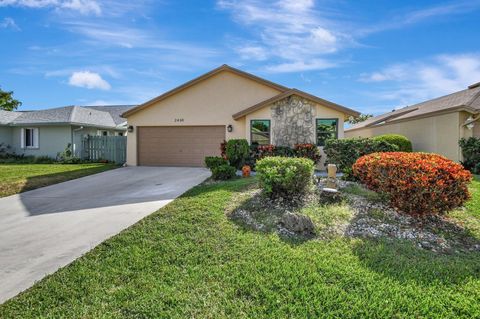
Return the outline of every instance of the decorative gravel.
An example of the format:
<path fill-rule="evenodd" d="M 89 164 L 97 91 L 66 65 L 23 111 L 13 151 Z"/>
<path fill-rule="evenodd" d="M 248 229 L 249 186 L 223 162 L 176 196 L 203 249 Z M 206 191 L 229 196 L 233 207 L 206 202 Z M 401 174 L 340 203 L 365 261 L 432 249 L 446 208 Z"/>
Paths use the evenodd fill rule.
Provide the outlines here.
<path fill-rule="evenodd" d="M 403 240 L 412 242 L 419 248 L 441 253 L 452 253 L 470 251 L 480 251 L 480 242 L 468 233 L 466 229 L 446 217 L 440 216 L 414 217 L 398 211 L 389 206 L 387 202 L 375 193 L 367 190 L 357 183 L 337 179 L 337 186 L 341 195 L 340 200 L 341 204 L 322 201 L 322 190 L 326 185 L 326 179 L 321 177 L 317 179 L 317 191 L 306 197 L 298 200 L 294 203 L 281 199 L 271 200 L 264 197 L 258 188 L 254 188 L 238 195 L 242 204 L 237 206 L 229 213 L 231 219 L 252 230 L 263 232 L 275 232 L 282 237 L 292 237 L 304 240 L 305 238 L 282 227 L 281 222 L 282 216 L 287 213 L 303 213 L 313 209 L 317 215 L 320 214 L 331 213 L 327 220 L 320 218 L 320 225 L 315 219 L 315 215 L 310 217 L 318 224 L 316 235 L 308 239 L 325 240 L 334 237 L 397 240 Z M 339 210 L 339 205 L 345 205 L 340 207 L 344 213 L 342 217 L 337 217 L 331 214 L 335 209 Z M 322 207 L 323 211 L 315 207 Z M 352 187 L 356 191 L 351 191 Z"/>

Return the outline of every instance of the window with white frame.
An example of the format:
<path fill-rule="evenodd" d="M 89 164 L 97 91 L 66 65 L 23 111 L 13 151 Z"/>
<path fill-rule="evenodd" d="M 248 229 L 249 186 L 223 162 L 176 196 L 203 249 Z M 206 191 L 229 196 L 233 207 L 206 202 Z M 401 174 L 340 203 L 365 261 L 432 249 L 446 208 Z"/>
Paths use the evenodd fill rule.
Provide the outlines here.
<path fill-rule="evenodd" d="M 38 128 L 22 128 L 21 141 L 22 148 L 39 148 L 39 132 Z"/>

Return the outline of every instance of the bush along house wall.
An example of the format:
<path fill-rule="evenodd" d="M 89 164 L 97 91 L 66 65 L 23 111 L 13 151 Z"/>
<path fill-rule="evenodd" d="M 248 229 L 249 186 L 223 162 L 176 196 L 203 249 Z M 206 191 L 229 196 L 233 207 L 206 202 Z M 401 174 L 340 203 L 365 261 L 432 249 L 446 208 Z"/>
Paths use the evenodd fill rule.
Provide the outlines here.
<path fill-rule="evenodd" d="M 352 171 L 352 167 L 356 160 L 360 158 L 361 156 L 377 152 L 391 152 L 398 151 L 398 146 L 389 143 L 384 141 L 379 141 L 369 138 L 348 138 L 346 139 L 332 140 L 327 140 L 324 149 L 327 159 L 326 158 L 327 163 L 336 164 L 343 173 L 346 179 L 353 179 Z"/>
<path fill-rule="evenodd" d="M 480 138 L 471 137 L 467 139 L 462 138 L 459 142 L 462 152 L 463 159 L 462 163 L 466 169 L 470 170 L 473 174 L 480 174 Z"/>

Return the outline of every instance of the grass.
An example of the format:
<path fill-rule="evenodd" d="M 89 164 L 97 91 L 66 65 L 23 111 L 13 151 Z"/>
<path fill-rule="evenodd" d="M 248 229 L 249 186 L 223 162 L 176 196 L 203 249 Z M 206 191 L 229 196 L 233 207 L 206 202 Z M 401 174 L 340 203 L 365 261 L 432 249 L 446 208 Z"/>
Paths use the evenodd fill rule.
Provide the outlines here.
<path fill-rule="evenodd" d="M 475 176 L 470 188 L 470 190 L 472 197 L 466 205 L 464 209 L 455 210 L 448 215 L 464 226 L 473 234 L 480 239 L 480 176 Z"/>
<path fill-rule="evenodd" d="M 15 164 L 0 164 L 0 197 L 3 197 L 42 187 L 85 176 L 98 173 L 104 171 L 118 167 L 112 164 L 101 164 L 97 163 L 83 164 Z"/>
<path fill-rule="evenodd" d="M 251 184 L 255 179 L 240 179 L 232 181 L 195 187 L 178 199 L 116 236 L 108 240 L 81 258 L 38 283 L 30 289 L 0 306 L 0 318 L 268 318 L 458 318 L 480 317 L 480 254 L 476 253 L 445 255 L 419 249 L 407 243 L 349 239 L 314 240 L 298 243 L 283 242 L 275 233 L 249 231 L 233 223 L 224 211 L 237 201 L 237 195 Z M 476 197 L 471 203 L 478 203 Z"/>
<path fill-rule="evenodd" d="M 386 196 L 370 190 L 361 186 L 358 184 L 352 184 L 354 185 L 349 185 L 341 190 L 343 192 L 359 196 L 364 197 L 368 200 L 374 202 L 383 202 L 387 200 Z"/>

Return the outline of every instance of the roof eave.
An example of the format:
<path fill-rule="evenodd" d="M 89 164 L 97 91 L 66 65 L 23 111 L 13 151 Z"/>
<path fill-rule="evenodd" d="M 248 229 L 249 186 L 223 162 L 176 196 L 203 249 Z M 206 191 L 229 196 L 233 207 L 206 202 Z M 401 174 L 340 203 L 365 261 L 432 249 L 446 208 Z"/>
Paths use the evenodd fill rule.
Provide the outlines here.
<path fill-rule="evenodd" d="M 196 84 L 197 83 L 209 78 L 223 71 L 228 71 L 247 78 L 251 79 L 255 81 L 276 89 L 282 92 L 290 89 L 286 87 L 251 74 L 224 64 L 221 66 L 187 82 L 150 100 L 131 109 L 121 114 L 121 117 L 125 118 L 149 106 L 162 100 L 186 89 Z"/>
<path fill-rule="evenodd" d="M 90 123 L 70 122 L 35 122 L 21 123 L 17 123 L 13 122 L 13 123 L 4 124 L 0 124 L 0 125 L 16 127 L 25 126 L 76 126 L 93 127 L 105 129 L 123 129 L 122 127 L 116 126 L 98 125 Z"/>
<path fill-rule="evenodd" d="M 410 117 L 394 120 L 388 121 L 382 124 L 373 124 L 367 125 L 360 127 L 345 129 L 345 132 L 350 132 L 359 130 L 363 129 L 367 129 L 389 125 L 418 119 L 426 118 L 434 116 L 446 114 L 463 111 L 474 114 L 478 114 L 479 111 L 468 106 L 463 105 L 444 110 L 440 110 L 433 112 L 426 113 Z"/>
<path fill-rule="evenodd" d="M 292 89 L 285 92 L 279 94 L 273 97 L 256 104 L 246 109 L 236 113 L 232 115 L 233 120 L 237 120 L 243 117 L 264 107 L 271 104 L 293 95 L 297 95 L 317 103 L 336 110 L 350 116 L 357 116 L 361 114 L 356 111 L 351 109 L 329 101 L 315 96 L 305 92 L 296 89 Z"/>

